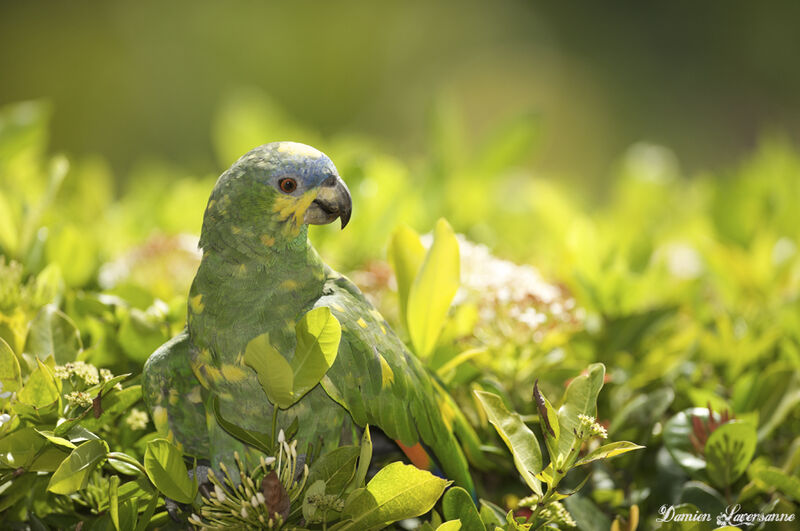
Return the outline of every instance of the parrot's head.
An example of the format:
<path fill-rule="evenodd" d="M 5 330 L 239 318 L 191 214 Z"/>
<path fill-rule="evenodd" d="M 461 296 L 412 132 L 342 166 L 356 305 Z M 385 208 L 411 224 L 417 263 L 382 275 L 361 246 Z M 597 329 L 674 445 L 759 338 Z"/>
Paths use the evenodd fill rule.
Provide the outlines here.
<path fill-rule="evenodd" d="M 302 226 L 309 224 L 323 225 L 340 218 L 342 228 L 346 227 L 351 215 L 352 205 L 350 193 L 331 160 L 321 152 L 309 146 L 293 142 L 276 142 L 257 147 L 244 155 L 220 177 L 210 197 L 203 224 L 203 235 L 201 245 L 215 234 L 227 237 L 249 238 L 268 246 L 298 237 Z"/>

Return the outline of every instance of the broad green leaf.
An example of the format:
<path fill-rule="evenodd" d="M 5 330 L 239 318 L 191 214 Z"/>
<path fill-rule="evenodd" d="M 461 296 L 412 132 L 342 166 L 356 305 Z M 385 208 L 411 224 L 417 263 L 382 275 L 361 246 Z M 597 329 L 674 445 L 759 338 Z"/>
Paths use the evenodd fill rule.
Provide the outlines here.
<path fill-rule="evenodd" d="M 787 474 L 784 470 L 771 466 L 753 466 L 749 472 L 750 477 L 767 491 L 775 489 L 796 502 L 800 502 L 800 478 Z"/>
<path fill-rule="evenodd" d="M 462 521 L 457 519 L 455 520 L 451 520 L 443 523 L 436 528 L 436 531 L 460 531 L 462 527 Z M 477 529 L 482 529 L 480 528 L 474 528 Z"/>
<path fill-rule="evenodd" d="M 706 460 L 703 456 L 698 455 L 691 442 L 690 436 L 693 432 L 692 417 L 697 417 L 704 423 L 708 421 L 709 413 L 708 408 L 690 408 L 677 414 L 665 423 L 663 437 L 665 447 L 676 462 L 685 470 L 691 474 L 697 474 L 706 468 Z"/>
<path fill-rule="evenodd" d="M 152 495 L 144 511 L 138 518 L 138 523 L 136 527 L 135 531 L 145 531 L 150 523 L 159 501 L 159 496 L 155 495 Z M 143 498 L 137 497 L 134 499 L 140 500 Z"/>
<path fill-rule="evenodd" d="M 180 451 L 166 439 L 156 439 L 147 443 L 144 459 L 144 466 L 148 476 L 154 485 L 166 496 L 180 503 L 193 503 L 197 490 L 197 484 L 190 479 Z"/>
<path fill-rule="evenodd" d="M 292 393 L 294 376 L 291 365 L 286 360 L 270 343 L 268 334 L 263 334 L 256 337 L 249 342 L 245 350 L 244 362 L 255 370 L 259 381 L 268 397 L 272 403 L 283 409 L 290 407 L 294 402 Z"/>
<path fill-rule="evenodd" d="M 596 449 L 577 461 L 574 466 L 578 466 L 586 464 L 599 459 L 607 459 L 635 450 L 645 448 L 644 446 L 637 445 L 633 443 L 625 441 L 619 441 L 603 445 Z"/>
<path fill-rule="evenodd" d="M 21 370 L 16 356 L 9 345 L 0 336 L 0 399 L 7 393 L 17 391 L 21 385 Z"/>
<path fill-rule="evenodd" d="M 560 428 L 560 436 L 558 441 L 559 459 L 566 459 L 575 438 L 574 432 L 580 424 L 579 414 L 596 417 L 598 396 L 603 384 L 605 373 L 605 366 L 599 362 L 589 366 L 586 374 L 579 375 L 571 381 L 566 391 L 564 401 L 558 412 L 558 417 Z"/>
<path fill-rule="evenodd" d="M 49 367 L 37 358 L 37 368 L 31 373 L 22 389 L 18 393 L 18 399 L 21 403 L 32 407 L 38 410 L 52 407 L 54 404 L 57 406 L 60 401 L 60 382 L 55 379 Z"/>
<path fill-rule="evenodd" d="M 724 511 L 728 504 L 722 495 L 709 485 L 700 481 L 687 481 L 681 488 L 678 500 L 681 503 L 689 503 L 695 505 L 702 511 L 711 514 L 719 514 Z"/>
<path fill-rule="evenodd" d="M 707 464 L 707 472 L 714 483 L 720 487 L 726 487 L 730 485 L 744 473 L 753 457 L 757 442 L 757 434 L 754 426 L 749 423 L 733 420 L 716 428 L 707 439 L 705 446 L 705 453 Z"/>
<path fill-rule="evenodd" d="M 422 515 L 432 508 L 450 482 L 437 477 L 427 471 L 423 471 L 411 465 L 394 462 L 381 469 L 364 488 L 353 491 L 347 500 L 342 514 L 347 524 L 341 528 L 351 531 L 367 531 L 381 529 L 393 522 Z"/>
<path fill-rule="evenodd" d="M 292 389 L 293 401 L 298 401 L 303 395 L 316 386 L 334 362 L 337 356 L 341 335 L 341 325 L 328 307 L 319 307 L 307 312 L 297 324 L 296 329 L 297 344 L 294 356 L 291 361 L 291 365 L 294 376 Z"/>
<path fill-rule="evenodd" d="M 398 302 L 402 323 L 408 330 L 407 308 L 409 293 L 412 285 L 417 275 L 425 255 L 425 250 L 417 233 L 407 226 L 401 225 L 393 234 L 389 246 L 389 258 L 393 266 L 398 290 Z"/>
<path fill-rule="evenodd" d="M 460 281 L 460 256 L 457 238 L 447 221 L 439 219 L 434 230 L 434 240 L 410 289 L 408 299 L 407 314 L 409 334 L 416 353 L 422 358 L 427 358 L 435 347 L 443 326 L 451 303 L 458 289 Z"/>
<path fill-rule="evenodd" d="M 360 450 L 357 446 L 342 446 L 331 451 L 321 456 L 312 464 L 307 482 L 311 484 L 317 481 L 322 481 L 325 487 L 325 492 L 329 494 L 341 494 L 354 477 Z"/>
<path fill-rule="evenodd" d="M 75 448 L 52 475 L 48 484 L 48 491 L 58 494 L 67 495 L 85 488 L 94 469 L 105 459 L 108 452 L 108 447 L 104 440 L 90 440 Z"/>
<path fill-rule="evenodd" d="M 218 396 L 212 397 L 212 407 L 216 420 L 224 430 L 234 437 L 249 445 L 259 449 L 268 454 L 272 453 L 273 444 L 270 435 L 260 432 L 248 430 L 228 421 L 223 417 L 220 410 Z"/>
<path fill-rule="evenodd" d="M 45 439 L 33 428 L 28 427 L 24 427 L 0 438 L 0 466 L 14 469 L 22 467 L 27 468 L 33 461 L 36 456 L 47 443 Z"/>
<path fill-rule="evenodd" d="M 564 503 L 568 511 L 579 526 L 581 531 L 605 531 L 609 530 L 611 526 L 611 522 L 605 514 L 587 497 L 576 495 L 565 498 Z"/>
<path fill-rule="evenodd" d="M 53 355 L 57 364 L 62 365 L 75 360 L 82 347 L 80 336 L 77 328 L 70 318 L 63 313 L 54 305 L 46 305 L 37 315 L 33 321 L 27 338 L 26 351 L 44 360 Z"/>
<path fill-rule="evenodd" d="M 538 495 L 542 496 L 541 482 L 533 476 L 542 470 L 542 456 L 538 442 L 534 434 L 522 420 L 516 412 L 509 412 L 500 397 L 492 393 L 484 391 L 474 391 L 477 397 L 486 413 L 489 420 L 493 425 L 511 452 L 514 458 L 515 466 L 529 488 Z"/>
<path fill-rule="evenodd" d="M 56 445 L 61 446 L 67 449 L 68 452 L 76 448 L 75 444 L 69 440 L 55 435 L 52 431 L 42 430 L 36 430 L 40 435 L 44 437 L 50 442 Z"/>
<path fill-rule="evenodd" d="M 484 531 L 485 527 L 471 496 L 466 490 L 460 487 L 451 487 L 445 493 L 442 499 L 442 508 L 445 519 L 459 521 L 466 530 L 475 531 Z"/>

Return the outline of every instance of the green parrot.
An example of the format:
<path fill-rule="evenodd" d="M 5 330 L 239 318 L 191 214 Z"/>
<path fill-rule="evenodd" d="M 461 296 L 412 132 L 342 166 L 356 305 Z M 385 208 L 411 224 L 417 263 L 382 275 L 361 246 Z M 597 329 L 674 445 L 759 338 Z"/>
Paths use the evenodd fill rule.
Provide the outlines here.
<path fill-rule="evenodd" d="M 351 216 L 351 195 L 330 158 L 312 147 L 292 142 L 278 142 L 257 147 L 243 156 L 218 178 L 205 211 L 200 242 L 203 257 L 189 294 L 187 328 L 151 354 L 144 368 L 144 396 L 157 428 L 189 454 L 209 460 L 213 466 L 232 463 L 234 450 L 253 457 L 261 454 L 233 436 L 218 423 L 217 416 L 243 429 L 270 432 L 274 408 L 253 371 L 243 360 L 248 341 L 267 332 L 271 345 L 290 362 L 296 347 L 295 325 L 311 308 L 328 307 L 342 327 L 338 356 L 321 382 L 289 408 L 278 412 L 278 427 L 287 431 L 294 422 L 299 448 L 312 444 L 324 452 L 352 441 L 361 426 L 374 425 L 395 441 L 417 467 L 441 469 L 445 476 L 473 492 L 466 456 L 480 453 L 477 436 L 444 388 L 408 350 L 384 319 L 352 282 L 326 265 L 307 238 L 308 224 L 328 224 L 339 218 L 343 229 Z"/>

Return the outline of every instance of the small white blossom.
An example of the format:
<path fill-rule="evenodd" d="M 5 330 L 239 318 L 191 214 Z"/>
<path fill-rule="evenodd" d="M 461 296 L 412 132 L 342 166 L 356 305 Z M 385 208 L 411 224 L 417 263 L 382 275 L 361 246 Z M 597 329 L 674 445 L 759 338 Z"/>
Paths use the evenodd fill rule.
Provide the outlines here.
<path fill-rule="evenodd" d="M 138 409 L 139 408 L 133 408 L 125 420 L 131 429 L 136 430 L 142 430 L 146 428 L 149 420 L 149 417 L 147 413 Z"/>

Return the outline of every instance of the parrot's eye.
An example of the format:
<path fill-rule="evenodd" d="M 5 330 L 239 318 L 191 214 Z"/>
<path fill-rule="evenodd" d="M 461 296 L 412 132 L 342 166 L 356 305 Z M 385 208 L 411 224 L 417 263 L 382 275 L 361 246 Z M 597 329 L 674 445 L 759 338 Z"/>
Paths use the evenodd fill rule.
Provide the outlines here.
<path fill-rule="evenodd" d="M 291 178 L 284 178 L 279 181 L 279 186 L 281 190 L 285 193 L 289 194 L 295 191 L 297 187 L 297 184 L 295 180 Z"/>

